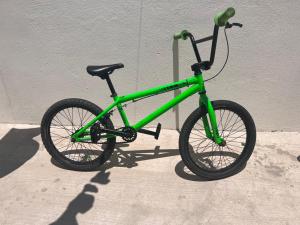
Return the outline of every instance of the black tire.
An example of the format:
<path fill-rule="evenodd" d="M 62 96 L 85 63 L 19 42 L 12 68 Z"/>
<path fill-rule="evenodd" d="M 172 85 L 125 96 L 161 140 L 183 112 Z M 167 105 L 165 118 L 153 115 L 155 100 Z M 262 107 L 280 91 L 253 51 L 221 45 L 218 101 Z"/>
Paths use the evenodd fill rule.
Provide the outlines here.
<path fill-rule="evenodd" d="M 213 108 L 215 109 L 220 136 L 224 138 L 227 144 L 223 147 L 218 145 L 206 137 L 204 129 L 195 129 L 199 126 L 201 126 L 203 116 L 208 114 L 207 113 L 206 109 L 200 107 L 193 112 L 191 114 L 186 120 L 180 133 L 179 144 L 180 153 L 183 161 L 188 168 L 190 170 L 197 175 L 209 180 L 221 179 L 235 174 L 242 170 L 245 166 L 247 161 L 253 152 L 256 140 L 256 130 L 254 122 L 248 111 L 240 105 L 231 101 L 219 100 L 212 102 Z M 228 118 L 236 118 L 234 123 L 228 122 Z M 227 112 L 227 119 L 225 125 L 222 118 L 226 119 L 225 112 Z M 219 159 L 217 166 L 214 160 L 215 158 Z M 235 152 L 241 147 L 240 153 Z M 206 152 L 207 146 L 210 150 L 210 152 Z M 233 134 L 241 136 L 232 137 Z M 239 127 L 244 126 L 243 130 Z M 200 148 L 202 152 L 197 151 Z M 224 167 L 222 161 L 224 158 Z M 195 145 L 197 149 L 195 153 Z M 230 158 L 234 159 L 230 162 Z M 217 167 L 221 164 L 220 168 Z"/>
<path fill-rule="evenodd" d="M 88 171 L 97 169 L 101 165 L 110 158 L 115 146 L 116 138 L 112 138 L 106 139 L 107 143 L 102 145 L 91 143 L 75 143 L 71 142 L 70 135 L 89 121 L 93 119 L 93 115 L 97 115 L 102 112 L 102 109 L 90 102 L 82 99 L 72 98 L 62 100 L 56 103 L 49 108 L 44 115 L 41 124 L 41 137 L 46 149 L 53 158 L 57 162 L 67 169 L 83 171 Z M 109 129 L 115 129 L 110 119 L 106 119 L 103 121 L 99 121 L 102 126 Z M 61 149 L 64 151 L 60 151 L 59 146 L 63 141 L 67 141 L 66 149 Z M 76 123 L 76 111 L 78 111 L 77 115 L 78 123 Z M 73 155 L 73 158 L 72 158 L 66 154 Z M 58 116 L 62 116 L 60 120 Z"/>

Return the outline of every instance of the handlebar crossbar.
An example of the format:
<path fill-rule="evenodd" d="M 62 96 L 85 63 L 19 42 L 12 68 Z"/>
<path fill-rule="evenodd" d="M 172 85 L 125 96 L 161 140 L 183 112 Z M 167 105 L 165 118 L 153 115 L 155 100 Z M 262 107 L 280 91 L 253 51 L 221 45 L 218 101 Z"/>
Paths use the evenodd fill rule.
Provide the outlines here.
<path fill-rule="evenodd" d="M 218 36 L 219 27 L 225 26 L 225 29 L 230 28 L 233 26 L 239 26 L 241 27 L 243 25 L 236 23 L 230 24 L 229 25 L 228 20 L 235 15 L 235 11 L 234 8 L 227 8 L 226 10 L 222 12 L 217 14 L 214 18 L 215 25 L 214 26 L 213 35 L 197 40 L 196 41 L 194 37 L 189 31 L 185 30 L 181 31 L 181 32 L 174 35 L 174 39 L 176 40 L 181 39 L 185 40 L 188 38 L 190 39 L 197 61 L 200 66 L 200 69 L 207 70 L 213 65 L 215 57 L 216 48 Z M 209 41 L 212 40 L 210 59 L 209 61 L 203 61 L 202 63 L 201 58 L 198 49 L 197 44 L 208 41 Z"/>

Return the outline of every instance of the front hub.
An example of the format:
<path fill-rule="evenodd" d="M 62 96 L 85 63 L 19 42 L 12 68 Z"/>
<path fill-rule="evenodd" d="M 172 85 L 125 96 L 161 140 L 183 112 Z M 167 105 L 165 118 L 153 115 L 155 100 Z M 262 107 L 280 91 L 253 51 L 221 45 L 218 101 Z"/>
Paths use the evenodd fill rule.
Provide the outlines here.
<path fill-rule="evenodd" d="M 224 138 L 220 137 L 216 137 L 218 138 L 214 138 L 216 139 L 214 140 L 217 145 L 218 143 L 218 145 L 223 147 L 226 146 L 226 140 L 225 142 Z"/>
<path fill-rule="evenodd" d="M 218 145 L 223 147 L 226 146 L 226 141 L 224 140 L 219 144 Z"/>

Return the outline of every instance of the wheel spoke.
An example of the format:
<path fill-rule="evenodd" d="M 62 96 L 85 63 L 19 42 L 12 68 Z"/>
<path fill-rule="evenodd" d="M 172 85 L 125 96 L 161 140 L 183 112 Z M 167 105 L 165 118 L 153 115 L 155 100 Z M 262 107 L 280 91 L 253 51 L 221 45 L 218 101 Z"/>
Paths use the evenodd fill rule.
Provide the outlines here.
<path fill-rule="evenodd" d="M 72 142 L 70 136 L 77 130 L 84 126 L 89 119 L 93 116 L 97 116 L 97 114 L 84 108 L 76 106 L 71 106 L 61 109 L 55 114 L 49 126 L 50 132 L 49 132 L 52 143 L 59 154 L 63 157 L 75 162 L 79 162 L 83 164 L 90 163 L 95 160 L 102 155 L 104 151 L 107 147 L 107 144 L 96 144 L 89 142 Z M 109 142 L 106 137 L 100 142 L 104 141 Z M 100 125 L 103 126 L 103 124 Z"/>
<path fill-rule="evenodd" d="M 229 110 L 225 108 L 215 109 L 217 124 L 220 136 L 223 137 L 227 144 L 223 147 L 218 145 L 213 141 L 207 138 L 204 130 L 202 118 L 195 122 L 193 129 L 191 131 L 189 139 L 189 143 L 191 147 L 190 152 L 193 157 L 196 164 L 200 167 L 206 170 L 210 170 L 214 171 L 227 168 L 233 164 L 237 160 L 238 156 L 242 154 L 246 140 L 247 132 L 244 122 L 239 115 L 233 110 Z"/>
<path fill-rule="evenodd" d="M 66 128 L 62 123 L 57 116 L 57 120 L 54 117 L 53 120 L 55 120 L 55 122 L 59 123 L 63 129 L 65 130 L 70 136 L 72 134 L 69 129 Z M 58 121 L 57 121 L 58 120 Z"/>

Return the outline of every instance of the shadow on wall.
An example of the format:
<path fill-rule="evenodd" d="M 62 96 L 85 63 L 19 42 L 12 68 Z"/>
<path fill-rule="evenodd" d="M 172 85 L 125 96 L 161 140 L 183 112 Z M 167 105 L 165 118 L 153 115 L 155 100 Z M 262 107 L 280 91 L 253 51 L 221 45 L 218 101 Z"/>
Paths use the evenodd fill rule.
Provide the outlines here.
<path fill-rule="evenodd" d="M 40 134 L 40 127 L 36 128 L 24 129 L 20 129 L 12 128 L 0 141 L 0 179 L 7 175 L 16 170 L 35 155 L 39 148 L 39 143 L 32 139 Z"/>

